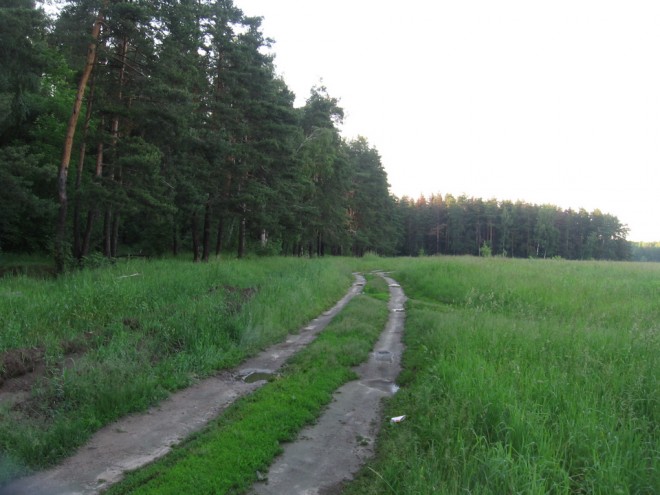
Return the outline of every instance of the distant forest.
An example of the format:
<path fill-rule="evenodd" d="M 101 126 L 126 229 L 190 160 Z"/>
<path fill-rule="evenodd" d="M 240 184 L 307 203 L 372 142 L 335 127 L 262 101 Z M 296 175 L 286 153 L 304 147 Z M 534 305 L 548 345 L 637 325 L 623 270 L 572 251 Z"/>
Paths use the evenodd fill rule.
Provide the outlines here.
<path fill-rule="evenodd" d="M 417 199 L 393 197 L 378 152 L 365 138 L 346 140 L 339 133 L 345 111 L 323 86 L 312 88 L 304 106 L 294 108 L 294 95 L 276 73 L 259 17 L 248 17 L 230 1 L 153 0 L 145 3 L 127 0 L 72 0 L 65 3 L 55 18 L 50 18 L 30 0 L 4 0 L 0 15 L 0 252 L 51 252 L 59 270 L 82 263 L 91 256 L 150 255 L 188 251 L 197 262 L 228 251 L 240 258 L 247 253 L 317 256 L 374 253 L 386 255 L 459 254 L 578 259 L 631 259 L 634 247 L 626 240 L 627 228 L 614 216 L 599 212 L 562 210 L 554 206 L 438 195 Z"/>

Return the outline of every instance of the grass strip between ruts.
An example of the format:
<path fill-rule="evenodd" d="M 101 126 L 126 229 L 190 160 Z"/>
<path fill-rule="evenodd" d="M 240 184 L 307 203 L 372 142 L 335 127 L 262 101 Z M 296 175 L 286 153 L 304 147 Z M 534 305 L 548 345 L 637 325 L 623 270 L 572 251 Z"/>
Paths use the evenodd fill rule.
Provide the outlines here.
<path fill-rule="evenodd" d="M 211 494 L 239 493 L 250 487 L 257 479 L 257 471 L 266 472 L 273 459 L 281 450 L 280 443 L 294 439 L 299 429 L 315 420 L 330 401 L 334 390 L 355 377 L 352 367 L 366 360 L 385 324 L 388 316 L 387 304 L 381 300 L 365 295 L 354 299 L 331 323 L 314 342 L 291 359 L 277 379 L 238 401 L 208 427 L 175 449 L 163 459 L 130 474 L 121 482 L 110 489 L 108 493 L 113 495 L 129 493 L 142 494 L 161 494 L 200 493 Z"/>

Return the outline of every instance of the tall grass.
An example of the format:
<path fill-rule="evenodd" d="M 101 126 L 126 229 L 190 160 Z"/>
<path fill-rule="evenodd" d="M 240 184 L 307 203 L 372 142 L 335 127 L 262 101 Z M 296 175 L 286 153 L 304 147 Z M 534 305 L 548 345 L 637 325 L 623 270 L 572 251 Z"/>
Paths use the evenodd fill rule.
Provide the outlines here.
<path fill-rule="evenodd" d="M 127 476 L 125 480 L 110 488 L 109 493 L 114 495 L 123 494 L 239 493 L 249 488 L 256 480 L 258 471 L 265 472 L 275 456 L 281 452 L 281 442 L 293 440 L 303 426 L 312 422 L 331 399 L 333 391 L 354 376 L 352 367 L 366 360 L 387 320 L 388 310 L 385 301 L 363 295 L 351 301 L 314 342 L 290 359 L 277 379 L 238 401 L 204 431 L 160 460 Z"/>
<path fill-rule="evenodd" d="M 402 389 L 387 406 L 391 415 L 408 414 L 407 421 L 384 430 L 377 459 L 347 493 L 660 493 L 660 430 L 658 426 L 660 390 L 660 271 L 653 265 L 461 258 L 435 258 L 390 261 L 409 298 Z"/>
<path fill-rule="evenodd" d="M 127 413 L 142 410 L 198 377 L 237 363 L 245 356 L 283 337 L 334 304 L 344 293 L 353 280 L 349 263 L 340 259 L 312 260 L 270 258 L 255 260 L 229 261 L 196 264 L 180 261 L 130 261 L 94 271 L 83 271 L 52 280 L 35 280 L 22 276 L 0 278 L 0 353 L 23 348 L 39 348 L 47 370 L 33 388 L 31 398 L 20 406 L 0 405 L 0 450 L 4 459 L 0 464 L 0 482 L 27 470 L 52 464 L 84 442 L 93 431 Z"/>

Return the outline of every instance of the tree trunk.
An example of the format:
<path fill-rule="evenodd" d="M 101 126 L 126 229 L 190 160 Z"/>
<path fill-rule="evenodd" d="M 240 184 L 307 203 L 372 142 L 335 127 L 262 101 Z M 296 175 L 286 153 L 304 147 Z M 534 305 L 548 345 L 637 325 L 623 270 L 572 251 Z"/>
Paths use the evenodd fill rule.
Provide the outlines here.
<path fill-rule="evenodd" d="M 91 235 L 93 227 L 94 222 L 97 214 L 96 210 L 90 210 L 88 213 L 86 226 L 82 241 L 80 256 L 82 260 L 82 258 L 88 256 L 90 247 L 91 239 Z"/>
<path fill-rule="evenodd" d="M 193 251 L 193 262 L 200 262 L 200 246 L 199 233 L 197 223 L 197 214 L 196 212 L 192 214 L 191 225 L 192 239 L 193 247 L 192 245 Z"/>
<path fill-rule="evenodd" d="M 87 222 L 81 249 L 81 257 L 87 256 L 89 252 L 91 240 L 91 236 L 95 220 L 98 214 L 98 208 L 94 206 L 88 211 Z M 102 139 L 97 146 L 97 154 L 95 174 L 95 177 L 98 181 L 102 177 L 104 145 Z M 102 132 L 103 124 L 103 119 L 102 117 L 99 126 L 99 127 Z"/>
<path fill-rule="evenodd" d="M 220 256 L 223 246 L 224 223 L 222 218 L 221 216 L 218 222 L 217 236 L 216 245 L 216 256 Z"/>
<path fill-rule="evenodd" d="M 97 42 L 104 19 L 104 10 L 109 0 L 105 0 L 99 12 L 92 28 L 91 41 L 88 47 L 86 61 L 79 83 L 71 115 L 67 125 L 62 156 L 59 168 L 57 183 L 59 208 L 55 239 L 55 256 L 56 270 L 60 273 L 64 272 L 65 252 L 64 243 L 66 231 L 66 224 L 68 200 L 67 195 L 67 184 L 68 172 L 75 133 L 81 107 L 88 81 L 93 69 L 96 57 Z"/>
<path fill-rule="evenodd" d="M 114 214 L 112 224 L 111 250 L 111 257 L 116 257 L 117 255 L 118 238 L 120 219 L 120 211 L 121 210 L 117 209 Z"/>
<path fill-rule="evenodd" d="M 177 225 L 175 220 L 173 220 L 172 231 L 172 252 L 173 256 L 178 256 L 179 246 L 177 229 Z"/>
<path fill-rule="evenodd" d="M 203 249 L 202 260 L 205 262 L 209 262 L 210 250 L 211 222 L 210 218 L 211 216 L 211 196 L 209 193 L 205 206 L 205 211 L 203 227 Z"/>
<path fill-rule="evenodd" d="M 128 48 L 128 41 L 126 37 L 124 37 L 119 47 L 119 58 L 121 62 L 119 73 L 117 96 L 117 101 L 118 105 L 121 105 L 123 97 L 123 87 L 125 82 L 126 66 L 126 59 Z M 111 130 L 113 153 L 116 147 L 119 137 L 119 115 L 115 114 L 112 119 Z"/>
<path fill-rule="evenodd" d="M 75 196 L 73 218 L 73 243 L 74 257 L 79 260 L 82 258 L 82 244 L 80 228 L 80 191 L 85 158 L 86 158 L 86 139 L 89 129 L 91 118 L 94 93 L 94 77 L 92 73 L 91 79 L 90 88 L 83 130 L 83 134 L 76 176 L 75 187 Z M 96 58 L 94 64 L 96 63 Z"/>
<path fill-rule="evenodd" d="M 117 253 L 118 239 L 120 219 L 120 207 L 118 206 L 114 209 L 108 210 L 110 216 L 107 220 L 106 231 L 106 256 L 111 257 L 116 257 Z M 122 170 L 121 166 L 117 164 L 118 160 L 117 145 L 119 138 L 119 115 L 115 114 L 112 119 L 111 124 L 111 180 L 116 181 L 121 187 L 122 181 Z M 128 47 L 128 43 L 127 38 L 123 38 L 119 50 L 119 57 L 121 61 L 121 65 L 120 69 L 117 96 L 118 105 L 121 105 L 126 67 L 126 55 Z"/>
<path fill-rule="evenodd" d="M 112 235 L 112 212 L 109 206 L 105 209 L 103 230 L 104 234 L 104 256 L 110 259 L 112 252 L 112 245 L 111 241 Z"/>
<path fill-rule="evenodd" d="M 239 228 L 238 246 L 237 251 L 237 256 L 239 259 L 244 257 L 245 251 L 245 247 L 246 225 L 246 221 L 245 217 L 241 217 Z"/>

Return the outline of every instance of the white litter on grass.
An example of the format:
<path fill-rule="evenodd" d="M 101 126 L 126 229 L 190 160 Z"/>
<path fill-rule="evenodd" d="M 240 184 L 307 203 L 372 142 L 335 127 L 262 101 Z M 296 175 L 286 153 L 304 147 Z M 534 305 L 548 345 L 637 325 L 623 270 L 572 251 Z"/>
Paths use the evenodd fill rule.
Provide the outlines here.
<path fill-rule="evenodd" d="M 139 273 L 134 273 L 130 275 L 125 275 L 117 277 L 120 279 L 132 277 L 138 276 L 141 274 Z"/>
<path fill-rule="evenodd" d="M 401 415 L 403 416 L 392 417 L 390 421 L 392 423 L 399 423 L 406 419 L 406 415 Z"/>

